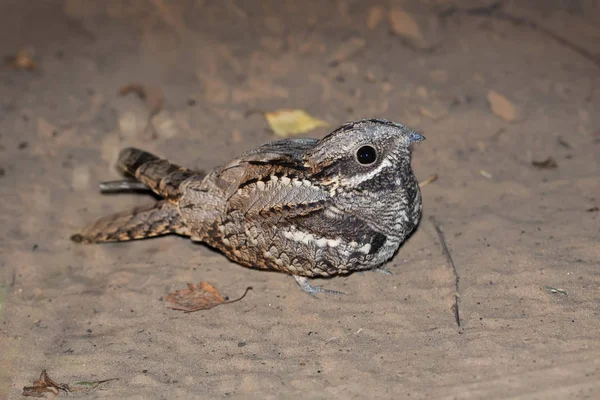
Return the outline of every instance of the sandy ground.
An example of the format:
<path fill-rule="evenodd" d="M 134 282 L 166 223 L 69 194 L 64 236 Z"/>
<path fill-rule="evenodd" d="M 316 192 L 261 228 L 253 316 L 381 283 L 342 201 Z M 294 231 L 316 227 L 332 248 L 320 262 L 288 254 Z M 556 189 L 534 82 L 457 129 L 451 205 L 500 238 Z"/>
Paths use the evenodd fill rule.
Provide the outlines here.
<path fill-rule="evenodd" d="M 9 57 L 24 48 L 33 51 L 34 71 L 0 68 L 0 398 L 16 399 L 44 368 L 59 383 L 119 378 L 78 396 L 89 398 L 278 398 L 341 399 L 358 398 L 539 399 L 600 398 L 600 61 L 600 7 L 596 1 L 506 1 L 494 12 L 490 1 L 407 1 L 403 3 L 344 1 L 179 1 L 151 0 L 94 2 L 88 1 L 0 1 L 0 56 Z M 113 165 L 120 147 L 138 146 L 193 168 L 206 170 L 275 137 L 260 112 L 286 107 L 302 109 L 335 125 L 359 117 L 385 117 L 410 125 L 428 138 L 414 149 L 413 166 L 420 181 L 437 172 L 439 180 L 424 187 L 424 217 L 418 230 L 388 266 L 394 275 L 368 273 L 321 282 L 348 294 L 344 296 L 307 296 L 287 276 L 241 268 L 214 251 L 179 237 L 97 246 L 78 246 L 68 237 L 97 217 L 155 201 L 144 194 L 100 195 L 97 182 L 120 178 Z M 233 298 L 249 286 L 255 287 L 243 301 L 190 315 L 171 310 L 160 300 L 166 293 L 205 279 Z M 147 129 L 148 107 L 135 96 L 118 97 L 119 86 L 136 82 L 162 89 L 166 103 Z M 460 276 L 460 328 L 451 310 L 454 291 L 453 275 L 429 217 L 438 221 Z M 532 165 L 549 157 L 555 159 L 556 169 Z M 328 130 L 322 127 L 307 136 L 322 137 Z"/>

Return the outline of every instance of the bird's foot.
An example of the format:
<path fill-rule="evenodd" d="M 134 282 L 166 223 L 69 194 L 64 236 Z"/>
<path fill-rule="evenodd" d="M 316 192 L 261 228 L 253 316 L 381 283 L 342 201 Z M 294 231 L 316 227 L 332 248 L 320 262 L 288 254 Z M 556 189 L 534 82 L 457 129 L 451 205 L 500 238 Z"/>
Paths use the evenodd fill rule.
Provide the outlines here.
<path fill-rule="evenodd" d="M 380 267 L 372 270 L 373 272 L 377 272 L 386 275 L 392 275 L 393 273 L 389 270 L 383 267 Z"/>
<path fill-rule="evenodd" d="M 293 276 L 296 282 L 301 289 L 312 296 L 316 296 L 317 293 L 326 293 L 331 294 L 344 295 L 345 293 L 335 290 L 325 289 L 320 286 L 313 286 L 309 284 L 308 278 L 294 275 Z"/>
<path fill-rule="evenodd" d="M 375 272 L 380 273 L 386 275 L 393 275 L 393 273 L 387 269 L 383 267 L 380 267 L 378 268 L 373 269 L 369 270 L 366 271 L 370 272 Z M 358 274 L 363 275 L 364 275 L 365 271 L 359 271 Z"/>

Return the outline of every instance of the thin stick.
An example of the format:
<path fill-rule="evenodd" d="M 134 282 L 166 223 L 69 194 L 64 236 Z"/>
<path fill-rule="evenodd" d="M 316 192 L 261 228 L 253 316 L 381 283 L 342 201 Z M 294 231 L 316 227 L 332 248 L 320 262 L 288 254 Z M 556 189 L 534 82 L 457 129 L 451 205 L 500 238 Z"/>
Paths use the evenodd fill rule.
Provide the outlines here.
<path fill-rule="evenodd" d="M 102 193 L 109 193 L 123 191 L 133 191 L 137 190 L 146 191 L 150 191 L 150 188 L 141 182 L 130 180 L 119 180 L 113 181 L 103 182 L 99 184 L 99 188 Z"/>
<path fill-rule="evenodd" d="M 419 187 L 421 188 L 431 183 L 436 181 L 438 178 L 437 172 L 425 180 L 421 182 L 418 183 Z"/>
<path fill-rule="evenodd" d="M 443 252 L 446 257 L 448 262 L 452 269 L 454 278 L 455 293 L 454 296 L 454 304 L 452 307 L 452 311 L 454 312 L 455 320 L 459 328 L 461 325 L 460 321 L 459 306 L 459 301 L 460 297 L 459 292 L 459 282 L 460 278 L 457 271 L 456 266 L 451 255 L 446 242 L 445 237 L 438 224 L 436 220 L 433 216 L 430 216 L 429 219 L 433 226 L 438 236 Z"/>
<path fill-rule="evenodd" d="M 487 17 L 510 22 L 515 25 L 525 26 L 546 36 L 552 39 L 561 45 L 566 47 L 592 63 L 600 69 L 600 58 L 592 52 L 548 29 L 532 20 L 522 17 L 514 16 L 502 10 L 505 0 L 499 0 L 488 6 L 468 9 L 460 9 L 454 6 L 439 14 L 443 19 L 457 13 L 461 13 L 472 16 Z"/>
<path fill-rule="evenodd" d="M 600 59 L 594 54 L 585 48 L 578 45 L 544 27 L 539 25 L 535 22 L 521 17 L 516 17 L 504 12 L 499 12 L 490 16 L 492 17 L 508 21 L 516 25 L 524 25 L 545 35 L 553 39 L 561 45 L 570 49 L 592 63 L 597 67 L 600 68 Z"/>

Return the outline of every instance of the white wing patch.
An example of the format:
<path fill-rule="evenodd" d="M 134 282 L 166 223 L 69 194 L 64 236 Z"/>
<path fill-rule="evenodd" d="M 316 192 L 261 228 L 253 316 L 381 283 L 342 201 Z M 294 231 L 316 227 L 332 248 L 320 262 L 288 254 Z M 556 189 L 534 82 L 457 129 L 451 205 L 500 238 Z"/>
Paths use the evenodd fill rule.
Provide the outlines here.
<path fill-rule="evenodd" d="M 283 230 L 283 234 L 285 238 L 295 242 L 302 243 L 307 245 L 312 244 L 319 248 L 335 248 L 341 245 L 344 241 L 340 238 L 330 238 L 315 236 L 314 234 L 299 230 L 295 226 L 291 226 L 288 230 Z M 364 244 L 359 244 L 353 241 L 348 245 L 351 247 L 364 254 L 369 254 L 371 247 L 370 243 Z"/>

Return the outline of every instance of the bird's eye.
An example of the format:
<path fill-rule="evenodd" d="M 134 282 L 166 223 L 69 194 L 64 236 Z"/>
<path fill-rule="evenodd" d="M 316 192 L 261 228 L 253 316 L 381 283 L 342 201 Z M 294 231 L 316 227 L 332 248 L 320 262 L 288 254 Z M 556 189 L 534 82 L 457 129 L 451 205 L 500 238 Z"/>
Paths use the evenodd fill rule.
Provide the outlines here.
<path fill-rule="evenodd" d="M 375 148 L 368 145 L 366 145 L 359 148 L 356 153 L 356 158 L 359 163 L 365 165 L 369 165 L 374 163 L 377 159 L 377 152 Z"/>

